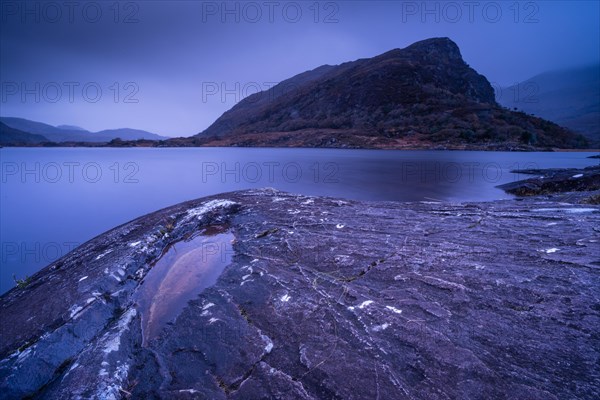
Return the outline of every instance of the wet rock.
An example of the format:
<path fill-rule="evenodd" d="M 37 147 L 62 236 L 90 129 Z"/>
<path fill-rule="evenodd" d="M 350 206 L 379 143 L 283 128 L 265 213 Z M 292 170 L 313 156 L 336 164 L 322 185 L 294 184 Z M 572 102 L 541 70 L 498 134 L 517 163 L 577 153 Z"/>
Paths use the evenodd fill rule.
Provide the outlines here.
<path fill-rule="evenodd" d="M 537 175 L 536 177 L 529 178 L 524 180 L 513 182 L 498 186 L 508 193 L 520 196 L 535 196 L 555 193 L 572 192 L 593 191 L 600 190 L 600 166 L 593 166 L 582 169 L 542 169 L 514 170 L 515 173 Z"/>
<path fill-rule="evenodd" d="M 600 207 L 547 201 L 539 198 L 472 204 L 361 202 L 293 195 L 272 190 L 253 190 L 219 195 L 176 205 L 122 225 L 86 243 L 37 274 L 25 288 L 16 288 L 1 297 L 0 398 L 125 398 L 238 399 L 261 398 L 300 399 L 340 398 L 447 399 L 595 399 L 599 397 L 600 305 L 597 294 L 600 286 Z M 151 268 L 179 241 L 192 239 L 218 225 L 234 235 L 232 260 L 215 283 L 200 293 L 151 339 L 143 343 L 144 308 L 136 301 Z"/>

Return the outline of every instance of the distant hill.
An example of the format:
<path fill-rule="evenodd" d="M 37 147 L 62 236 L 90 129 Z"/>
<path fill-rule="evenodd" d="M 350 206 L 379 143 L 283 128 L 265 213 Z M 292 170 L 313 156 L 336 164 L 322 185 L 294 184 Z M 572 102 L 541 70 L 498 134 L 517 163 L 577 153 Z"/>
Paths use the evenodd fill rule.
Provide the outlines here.
<path fill-rule="evenodd" d="M 114 129 L 104 130 L 94 133 L 97 135 L 104 137 L 119 138 L 123 140 L 136 140 L 140 139 L 155 140 L 163 140 L 168 138 L 163 136 L 152 133 L 146 131 L 128 128 L 121 128 L 119 129 Z"/>
<path fill-rule="evenodd" d="M 497 94 L 497 101 L 501 104 L 512 109 L 516 108 L 523 111 L 549 120 L 580 133 L 589 138 L 596 146 L 600 145 L 600 63 L 592 66 L 547 72 L 537 75 L 518 84 L 501 90 Z"/>
<path fill-rule="evenodd" d="M 0 117 L 0 122 L 10 127 L 29 133 L 42 135 L 52 142 L 108 142 L 114 139 L 119 138 L 123 140 L 135 140 L 139 139 L 156 140 L 163 140 L 167 138 L 153 133 L 147 131 L 125 128 L 119 129 L 105 130 L 98 132 L 91 132 L 78 127 L 65 125 L 55 126 L 43 123 L 20 118 L 8 117 Z"/>
<path fill-rule="evenodd" d="M 0 123 L 0 145 L 22 145 L 43 143 L 50 141 L 42 135 L 33 134 L 25 132 L 12 128 L 1 122 Z"/>
<path fill-rule="evenodd" d="M 57 128 L 62 129 L 70 130 L 83 131 L 88 131 L 83 128 L 77 126 L 71 125 L 58 125 Z"/>
<path fill-rule="evenodd" d="M 468 66 L 463 60 L 457 45 L 448 38 L 433 38 L 416 43 L 403 49 L 395 49 L 375 57 L 348 62 L 337 66 L 326 65 L 300 74 L 280 83 L 267 91 L 254 94 L 242 100 L 219 118 L 206 130 L 190 138 L 180 138 L 169 142 L 180 145 L 345 147 L 368 148 L 467 148 L 504 149 L 564 147 L 579 147 L 587 145 L 584 139 L 553 123 L 521 113 L 509 111 L 496 103 L 493 89 L 487 79 Z"/>

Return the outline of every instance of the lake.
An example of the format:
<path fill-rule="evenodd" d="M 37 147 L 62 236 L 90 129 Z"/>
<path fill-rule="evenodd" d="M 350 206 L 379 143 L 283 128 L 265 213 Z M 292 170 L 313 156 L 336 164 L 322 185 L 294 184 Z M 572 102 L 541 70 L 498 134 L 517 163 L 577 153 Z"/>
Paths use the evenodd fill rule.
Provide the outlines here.
<path fill-rule="evenodd" d="M 183 201 L 218 193 L 249 188 L 272 187 L 289 192 L 363 200 L 428 201 L 489 201 L 511 197 L 494 186 L 527 177 L 509 172 L 518 168 L 580 167 L 597 164 L 598 160 L 585 158 L 595 153 L 576 152 L 536 153 L 438 151 L 391 151 L 369 150 L 240 148 L 96 148 L 2 148 L 0 152 L 0 239 L 1 243 L 0 294 L 14 286 L 13 273 L 18 279 L 30 275 L 82 243 L 118 225 L 145 214 Z"/>

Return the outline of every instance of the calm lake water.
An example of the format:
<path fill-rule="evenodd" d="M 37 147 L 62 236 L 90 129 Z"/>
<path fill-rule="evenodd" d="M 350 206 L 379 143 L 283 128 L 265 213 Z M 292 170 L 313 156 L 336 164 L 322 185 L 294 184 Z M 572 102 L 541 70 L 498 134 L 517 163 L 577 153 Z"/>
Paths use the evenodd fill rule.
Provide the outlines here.
<path fill-rule="evenodd" d="M 1 245 L 0 294 L 14 285 L 12 275 L 21 278 L 30 275 L 78 245 L 113 227 L 155 210 L 187 200 L 218 193 L 249 188 L 268 187 L 309 195 L 321 195 L 363 200 L 432 201 L 487 201 L 511 197 L 494 186 L 523 178 L 509 170 L 519 168 L 580 167 L 597 164 L 598 160 L 585 158 L 595 153 L 542 153 L 342 150 L 328 149 L 171 148 L 159 149 L 126 148 L 122 149 L 53 148 L 2 148 L 0 152 L 1 175 L 0 210 L 0 239 Z"/>

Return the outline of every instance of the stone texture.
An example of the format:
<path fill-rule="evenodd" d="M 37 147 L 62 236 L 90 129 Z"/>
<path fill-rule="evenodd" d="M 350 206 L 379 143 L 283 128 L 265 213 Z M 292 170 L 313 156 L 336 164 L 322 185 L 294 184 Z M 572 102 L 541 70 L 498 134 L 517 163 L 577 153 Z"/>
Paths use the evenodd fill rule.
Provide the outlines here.
<path fill-rule="evenodd" d="M 520 196 L 534 196 L 570 192 L 587 192 L 600 191 L 600 165 L 587 167 L 582 169 L 541 169 L 519 170 L 511 171 L 515 173 L 535 175 L 534 177 L 497 186 L 508 193 Z"/>
<path fill-rule="evenodd" d="M 293 195 L 272 190 L 256 190 L 223 194 L 176 205 L 127 223 L 88 242 L 34 276 L 26 288 L 14 289 L 1 297 L 0 398 L 41 398 L 322 399 L 596 399 L 600 397 L 600 302 L 598 295 L 600 284 L 600 208 L 534 198 L 474 204 L 359 202 Z M 235 236 L 234 257 L 215 285 L 205 290 L 154 340 L 143 346 L 139 309 L 133 299 L 152 263 L 173 243 L 213 225 L 228 226 Z"/>

